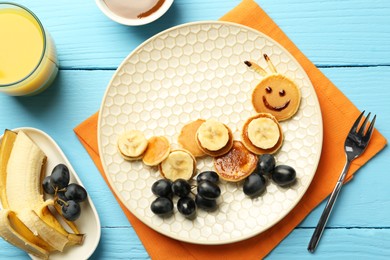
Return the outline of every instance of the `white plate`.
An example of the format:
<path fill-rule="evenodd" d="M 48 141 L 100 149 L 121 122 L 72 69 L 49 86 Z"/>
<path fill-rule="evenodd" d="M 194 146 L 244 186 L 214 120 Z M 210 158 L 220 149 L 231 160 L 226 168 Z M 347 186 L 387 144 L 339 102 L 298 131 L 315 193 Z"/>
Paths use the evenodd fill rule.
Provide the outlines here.
<path fill-rule="evenodd" d="M 94 252 L 100 240 L 101 232 L 100 220 L 94 205 L 89 196 L 88 199 L 80 204 L 82 212 L 80 217 L 75 222 L 79 228 L 81 233 L 85 234 L 85 238 L 83 244 L 79 246 L 73 246 L 65 248 L 64 252 L 56 252 L 50 254 L 50 259 L 88 259 Z M 34 128 L 23 127 L 21 128 L 12 129 L 15 131 L 23 130 L 40 148 L 47 156 L 46 175 L 50 175 L 52 170 L 57 164 L 61 163 L 65 164 L 69 168 L 70 176 L 70 183 L 76 183 L 82 186 L 83 185 L 77 174 L 57 143 L 48 135 L 42 131 Z M 33 259 L 39 259 L 31 255 L 29 256 Z M 0 140 L 3 139 L 1 135 Z"/>
<path fill-rule="evenodd" d="M 118 68 L 109 84 L 102 102 L 98 125 L 98 136 L 99 150 L 104 169 L 115 192 L 127 208 L 144 223 L 159 232 L 175 239 L 198 244 L 222 244 L 234 242 L 249 238 L 264 231 L 275 224 L 293 209 L 308 188 L 315 173 L 319 161 L 322 144 L 322 120 L 318 99 L 306 73 L 294 58 L 276 42 L 258 31 L 237 24 L 222 22 L 197 22 L 171 28 L 149 39 L 130 54 Z M 277 164 L 288 164 L 296 169 L 298 182 L 290 188 L 280 188 L 270 181 L 265 194 L 253 200 L 245 196 L 242 190 L 242 183 L 220 183 L 222 194 L 218 201 L 219 209 L 211 213 L 198 209 L 196 219 L 189 220 L 180 215 L 175 207 L 175 212 L 170 218 L 161 218 L 151 213 L 150 204 L 155 198 L 151 191 L 152 184 L 161 177 L 157 169 L 148 167 L 139 162 L 129 162 L 123 160 L 117 150 L 117 138 L 125 131 L 132 129 L 143 131 L 147 138 L 156 135 L 164 135 L 169 139 L 173 147 L 177 147 L 177 138 L 183 125 L 198 118 L 213 118 L 227 124 L 232 130 L 236 139 L 240 139 L 240 132 L 245 120 L 256 113 L 251 104 L 251 92 L 261 79 L 259 75 L 248 69 L 242 61 L 255 60 L 260 65 L 268 69 L 266 63 L 262 57 L 263 53 L 268 54 L 278 71 L 295 80 L 301 90 L 302 98 L 299 110 L 293 118 L 281 123 L 286 138 L 280 151 L 276 154 Z M 212 158 L 198 159 L 197 168 L 199 172 L 213 169 Z"/>

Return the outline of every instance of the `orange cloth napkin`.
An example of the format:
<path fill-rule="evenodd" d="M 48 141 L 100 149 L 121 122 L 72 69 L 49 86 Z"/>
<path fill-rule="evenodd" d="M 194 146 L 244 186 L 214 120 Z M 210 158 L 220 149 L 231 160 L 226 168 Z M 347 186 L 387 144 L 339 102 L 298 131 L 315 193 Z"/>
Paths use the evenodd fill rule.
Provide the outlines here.
<path fill-rule="evenodd" d="M 324 133 L 323 147 L 319 166 L 311 185 L 302 199 L 290 213 L 276 225 L 264 232 L 250 239 L 232 244 L 207 246 L 191 244 L 174 240 L 158 233 L 145 225 L 134 216 L 118 201 L 152 259 L 259 259 L 264 257 L 283 239 L 321 202 L 331 193 L 345 162 L 343 145 L 348 131 L 360 112 L 315 66 L 304 55 L 265 12 L 252 0 L 243 0 L 238 6 L 221 18 L 221 20 L 239 23 L 253 28 L 271 37 L 287 49 L 303 67 L 310 78 L 318 96 L 323 117 Z M 98 114 L 96 113 L 78 126 L 75 131 L 80 140 L 87 150 L 107 182 L 99 157 L 97 139 L 97 122 Z M 371 142 L 363 156 L 355 160 L 346 179 L 351 180 L 354 172 L 383 148 L 386 144 L 386 139 L 375 129 Z M 302 250 L 306 250 L 307 244 L 302 244 Z"/>

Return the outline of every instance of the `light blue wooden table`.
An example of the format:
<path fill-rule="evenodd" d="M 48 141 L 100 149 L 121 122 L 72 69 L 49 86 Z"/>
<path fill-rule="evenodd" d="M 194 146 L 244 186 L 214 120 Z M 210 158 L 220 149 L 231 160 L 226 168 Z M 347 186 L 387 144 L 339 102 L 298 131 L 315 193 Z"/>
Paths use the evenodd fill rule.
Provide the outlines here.
<path fill-rule="evenodd" d="M 140 27 L 127 27 L 114 23 L 103 15 L 93 1 L 61 0 L 54 1 L 34 0 L 20 0 L 16 2 L 27 6 L 36 13 L 55 40 L 61 65 L 58 77 L 50 89 L 38 96 L 19 98 L 0 95 L 0 129 L 27 126 L 39 128 L 53 137 L 62 148 L 86 187 L 99 212 L 102 226 L 102 238 L 92 259 L 149 259 L 148 255 L 93 163 L 73 132 L 74 127 L 98 110 L 105 88 L 118 65 L 136 46 L 156 33 L 172 26 L 192 21 L 215 20 L 238 4 L 240 0 L 176 0 L 166 15 L 154 23 Z M 377 127 L 385 137 L 390 138 L 390 1 L 382 0 L 339 0 L 316 1 L 304 0 L 288 1 L 256 0 L 296 44 L 361 110 L 372 111 L 378 115 Z M 369 163 L 362 168 L 351 183 L 345 186 L 337 203 L 319 247 L 314 255 L 307 252 L 306 248 L 325 203 L 310 214 L 267 258 L 272 259 L 301 259 L 306 258 L 327 259 L 331 257 L 366 259 L 390 258 L 390 196 L 389 149 L 385 149 Z M 20 259 L 27 258 L 26 254 L 0 239 L 0 259 Z"/>

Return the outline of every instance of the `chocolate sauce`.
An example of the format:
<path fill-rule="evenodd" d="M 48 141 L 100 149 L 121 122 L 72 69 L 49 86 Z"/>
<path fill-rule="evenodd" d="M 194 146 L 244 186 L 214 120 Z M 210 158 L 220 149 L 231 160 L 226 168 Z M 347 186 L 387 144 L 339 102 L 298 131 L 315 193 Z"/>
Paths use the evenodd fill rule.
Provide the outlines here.
<path fill-rule="evenodd" d="M 164 4 L 165 0 L 159 0 L 151 9 L 145 12 L 138 15 L 137 17 L 139 18 L 143 18 L 148 16 L 154 13 Z"/>
<path fill-rule="evenodd" d="M 266 99 L 264 95 L 263 97 L 263 102 L 266 107 L 271 110 L 276 111 L 281 111 L 285 109 L 287 106 L 288 108 L 288 106 L 290 102 L 290 100 L 287 101 L 284 105 L 275 107 L 270 105 Z"/>
<path fill-rule="evenodd" d="M 110 10 L 121 17 L 133 19 L 141 19 L 149 16 L 156 12 L 160 7 L 164 4 L 165 0 L 141 0 L 143 1 L 137 0 L 104 0 L 105 3 Z"/>

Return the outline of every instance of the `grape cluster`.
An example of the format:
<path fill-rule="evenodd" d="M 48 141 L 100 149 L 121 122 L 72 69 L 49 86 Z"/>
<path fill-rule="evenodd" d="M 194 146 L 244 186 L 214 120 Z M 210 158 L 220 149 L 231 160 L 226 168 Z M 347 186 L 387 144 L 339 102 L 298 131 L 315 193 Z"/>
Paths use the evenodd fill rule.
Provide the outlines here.
<path fill-rule="evenodd" d="M 173 182 L 166 179 L 157 180 L 151 187 L 152 193 L 158 197 L 152 202 L 151 207 L 152 212 L 163 217 L 171 215 L 173 212 L 174 207 L 173 200 L 173 196 L 178 196 L 177 207 L 178 211 L 187 218 L 193 219 L 196 215 L 196 209 L 199 208 L 207 210 L 213 210 L 217 207 L 216 199 L 220 196 L 221 191 L 217 183 L 219 179 L 218 175 L 212 171 L 207 171 L 199 174 L 196 180 L 197 186 L 192 187 L 189 182 L 183 179 L 178 179 Z M 193 187 L 197 187 L 197 193 L 193 194 L 192 189 Z M 195 200 L 190 196 L 195 194 Z"/>
<path fill-rule="evenodd" d="M 216 209 L 217 207 L 216 199 L 221 195 L 221 191 L 218 185 L 219 177 L 216 172 L 212 171 L 206 171 L 199 174 L 196 179 L 198 185 L 197 188 L 197 193 L 195 197 L 195 201 L 197 206 L 202 209 L 212 211 Z"/>
<path fill-rule="evenodd" d="M 266 189 L 267 179 L 271 178 L 276 184 L 282 187 L 285 187 L 295 182 L 296 178 L 296 173 L 294 168 L 290 166 L 286 165 L 280 165 L 276 166 L 276 161 L 274 156 L 270 154 L 264 154 L 259 157 L 259 159 L 257 167 L 252 174 L 247 177 L 244 182 L 243 189 L 244 193 L 248 196 L 252 197 L 256 197 L 262 194 Z"/>
<path fill-rule="evenodd" d="M 73 183 L 69 184 L 70 180 L 70 176 L 68 167 L 63 164 L 57 164 L 53 169 L 50 175 L 44 178 L 42 185 L 45 192 L 46 193 L 54 196 L 55 202 L 59 204 L 61 207 L 62 214 L 64 218 L 70 221 L 74 221 L 80 217 L 81 211 L 80 204 L 78 203 L 85 201 L 87 198 L 87 193 L 85 189 L 81 186 L 77 184 Z"/>

